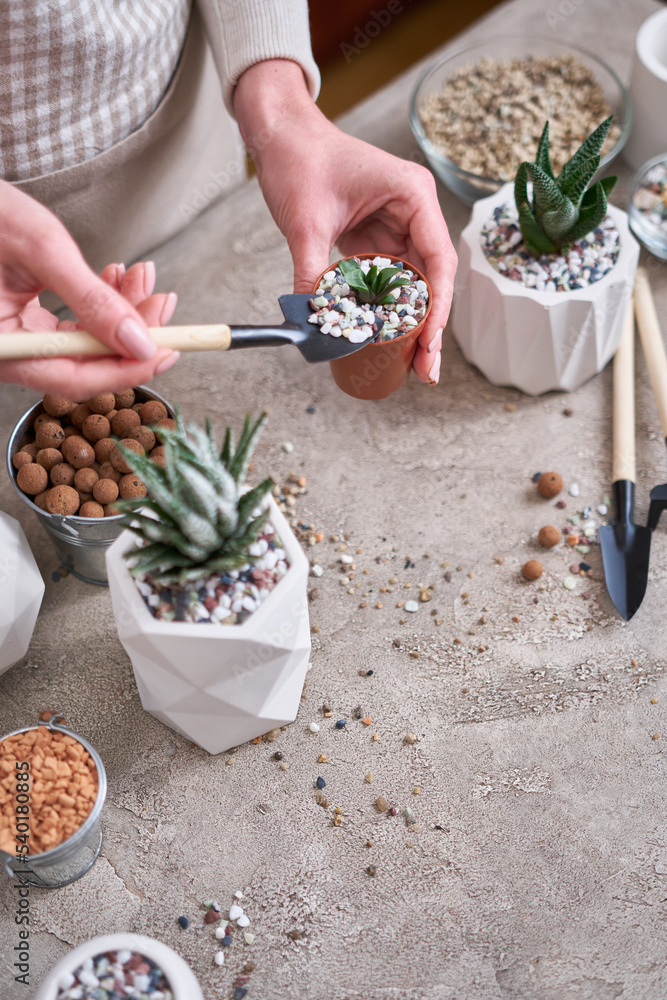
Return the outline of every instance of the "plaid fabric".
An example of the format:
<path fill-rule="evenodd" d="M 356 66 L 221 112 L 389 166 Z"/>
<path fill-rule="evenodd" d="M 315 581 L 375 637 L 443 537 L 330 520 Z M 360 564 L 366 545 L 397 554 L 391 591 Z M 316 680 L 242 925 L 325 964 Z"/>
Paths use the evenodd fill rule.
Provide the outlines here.
<path fill-rule="evenodd" d="M 9 181 L 27 180 L 83 162 L 111 147 L 142 125 L 158 105 L 176 68 L 187 30 L 191 0 L 0 0 L 0 176 Z"/>

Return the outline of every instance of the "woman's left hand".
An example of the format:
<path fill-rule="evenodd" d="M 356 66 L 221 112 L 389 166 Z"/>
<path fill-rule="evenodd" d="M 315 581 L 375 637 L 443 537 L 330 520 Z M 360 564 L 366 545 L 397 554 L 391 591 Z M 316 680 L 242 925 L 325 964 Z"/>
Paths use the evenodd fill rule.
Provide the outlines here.
<path fill-rule="evenodd" d="M 450 310 L 457 259 L 437 198 L 435 182 L 429 171 L 341 132 L 320 113 L 308 94 L 300 66 L 287 60 L 272 60 L 254 65 L 242 75 L 235 92 L 235 108 L 246 144 L 255 161 L 262 191 L 274 218 L 287 240 L 294 260 L 294 291 L 310 293 L 319 274 L 327 268 L 334 245 L 344 254 L 375 252 L 404 258 L 425 272 L 434 294 L 430 314 L 420 336 L 412 367 L 420 380 L 433 384 L 439 379 L 442 335 Z"/>

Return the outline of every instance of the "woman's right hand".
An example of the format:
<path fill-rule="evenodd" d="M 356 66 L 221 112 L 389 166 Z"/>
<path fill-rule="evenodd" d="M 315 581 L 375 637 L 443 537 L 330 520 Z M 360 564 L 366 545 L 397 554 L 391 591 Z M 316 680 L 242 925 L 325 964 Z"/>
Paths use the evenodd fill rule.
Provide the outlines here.
<path fill-rule="evenodd" d="M 112 391 L 147 381 L 171 367 L 179 357 L 178 353 L 156 347 L 146 327 L 166 324 L 173 314 L 176 304 L 176 294 L 154 294 L 155 268 L 152 262 L 135 264 L 126 272 L 123 265 L 110 264 L 98 278 L 86 263 L 77 245 L 60 221 L 45 207 L 7 182 L 0 180 L 0 332 L 84 329 L 112 348 L 116 356 L 76 358 L 35 358 L 27 360 L 0 361 L 0 381 L 16 383 L 78 401 L 105 391 Z M 56 293 L 73 312 L 77 320 L 59 323 L 54 315 L 39 305 L 38 294 L 46 289 Z"/>

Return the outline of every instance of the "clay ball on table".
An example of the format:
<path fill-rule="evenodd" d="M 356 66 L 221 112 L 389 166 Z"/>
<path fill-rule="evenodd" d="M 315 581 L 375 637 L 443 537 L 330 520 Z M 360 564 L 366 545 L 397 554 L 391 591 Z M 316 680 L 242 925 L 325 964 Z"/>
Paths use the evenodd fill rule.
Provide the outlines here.
<path fill-rule="evenodd" d="M 77 490 L 82 492 L 91 493 L 95 484 L 99 481 L 99 474 L 92 469 L 83 467 L 79 469 L 75 474 L 74 479 L 74 485 Z"/>
<path fill-rule="evenodd" d="M 53 486 L 72 486 L 74 481 L 75 474 L 75 470 L 70 464 L 63 462 L 53 467 L 50 472 L 50 479 Z"/>
<path fill-rule="evenodd" d="M 65 460 L 76 469 L 80 469 L 86 467 L 91 466 L 95 460 L 95 452 L 89 442 L 79 435 L 75 435 L 66 439 L 63 444 L 62 451 Z"/>
<path fill-rule="evenodd" d="M 54 417 L 62 417 L 66 416 L 72 412 L 76 405 L 73 401 L 51 394 L 47 394 L 43 397 L 42 404 L 46 413 Z"/>
<path fill-rule="evenodd" d="M 79 496 L 76 490 L 71 487 L 64 485 L 53 487 L 48 493 L 46 501 L 46 510 L 50 513 L 66 516 L 76 514 L 80 503 Z"/>
<path fill-rule="evenodd" d="M 53 467 L 63 462 L 63 456 L 60 450 L 56 448 L 46 448 L 40 450 L 35 457 L 35 462 L 45 468 L 47 472 L 50 472 Z"/>
<path fill-rule="evenodd" d="M 136 474 L 130 472 L 120 480 L 119 487 L 120 497 L 123 499 L 143 499 L 147 494 L 146 487 Z"/>
<path fill-rule="evenodd" d="M 93 500 L 90 500 L 82 504 L 79 510 L 79 515 L 84 517 L 95 518 L 100 518 L 104 517 L 104 510 L 103 506 Z"/>
<path fill-rule="evenodd" d="M 117 437 L 122 438 L 132 437 L 135 431 L 141 424 L 141 420 L 139 414 L 133 410 L 127 408 L 118 411 L 114 417 L 112 423 L 112 428 L 113 432 Z"/>
<path fill-rule="evenodd" d="M 147 454 L 156 446 L 156 438 L 152 429 L 145 425 L 140 424 L 129 436 L 134 437 L 142 446 Z"/>
<path fill-rule="evenodd" d="M 100 465 L 99 474 L 100 480 L 110 479 L 116 483 L 118 483 L 122 477 L 122 473 L 117 470 L 109 460 Z"/>
<path fill-rule="evenodd" d="M 69 418 L 72 424 L 76 427 L 81 428 L 86 418 L 90 415 L 91 411 L 86 402 L 77 405 L 74 410 L 70 413 Z"/>
<path fill-rule="evenodd" d="M 131 408 L 135 401 L 135 392 L 133 388 L 129 387 L 119 391 L 119 392 L 115 394 L 115 405 L 118 410 L 126 408 Z"/>
<path fill-rule="evenodd" d="M 15 469 L 20 469 L 24 465 L 32 463 L 33 459 L 27 451 L 17 451 L 12 457 L 12 463 Z"/>
<path fill-rule="evenodd" d="M 115 395 L 112 393 L 102 393 L 86 401 L 89 409 L 91 413 L 100 414 L 105 414 L 115 407 Z"/>
<path fill-rule="evenodd" d="M 36 430 L 35 442 L 39 450 L 50 448 L 59 448 L 65 440 L 64 431 L 60 425 L 52 422 L 43 422 Z"/>
<path fill-rule="evenodd" d="M 113 479 L 99 479 L 97 483 L 93 486 L 93 496 L 95 501 L 104 506 L 113 502 L 118 498 L 119 490 L 118 484 Z"/>
<path fill-rule="evenodd" d="M 124 474 L 132 472 L 124 457 L 120 453 L 116 447 L 111 455 L 111 463 L 117 470 Z M 138 455 L 144 456 L 144 450 L 140 443 L 134 439 L 130 438 L 126 438 L 120 442 L 127 450 L 132 451 Z"/>
<path fill-rule="evenodd" d="M 157 400 L 151 400 L 142 404 L 139 411 L 141 422 L 150 426 L 165 418 L 168 418 L 168 413 L 165 406 Z"/>
<path fill-rule="evenodd" d="M 563 490 L 563 478 L 556 472 L 550 471 L 540 475 L 537 485 L 538 492 L 541 496 L 548 499 L 555 497 Z"/>
<path fill-rule="evenodd" d="M 525 579 L 532 581 L 540 578 L 543 572 L 543 565 L 537 560 L 529 560 L 522 566 L 522 573 Z"/>
<path fill-rule="evenodd" d="M 36 495 L 44 491 L 48 483 L 48 473 L 44 467 L 32 462 L 19 468 L 17 475 L 17 483 L 21 490 L 30 495 Z"/>
<path fill-rule="evenodd" d="M 87 417 L 82 426 L 82 432 L 85 437 L 94 444 L 103 439 L 108 438 L 111 431 L 111 425 L 109 420 L 106 416 L 96 413 L 92 413 Z"/>
<path fill-rule="evenodd" d="M 546 525 L 541 528 L 538 534 L 538 543 L 545 548 L 552 548 L 560 542 L 561 538 L 561 532 L 556 526 L 550 525 Z"/>

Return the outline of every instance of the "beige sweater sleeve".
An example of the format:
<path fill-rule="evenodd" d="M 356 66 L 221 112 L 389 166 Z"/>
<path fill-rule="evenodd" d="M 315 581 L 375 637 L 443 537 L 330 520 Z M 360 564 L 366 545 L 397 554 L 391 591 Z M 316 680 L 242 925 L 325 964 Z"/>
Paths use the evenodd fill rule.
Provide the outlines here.
<path fill-rule="evenodd" d="M 313 100 L 319 94 L 320 74 L 312 54 L 309 30 L 307 0 L 197 0 L 203 17 L 209 41 L 212 48 L 221 82 L 224 101 L 229 113 L 233 114 L 233 91 L 243 72 L 254 64 L 268 59 L 283 58 L 297 62 L 303 70 Z"/>

